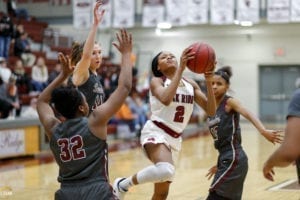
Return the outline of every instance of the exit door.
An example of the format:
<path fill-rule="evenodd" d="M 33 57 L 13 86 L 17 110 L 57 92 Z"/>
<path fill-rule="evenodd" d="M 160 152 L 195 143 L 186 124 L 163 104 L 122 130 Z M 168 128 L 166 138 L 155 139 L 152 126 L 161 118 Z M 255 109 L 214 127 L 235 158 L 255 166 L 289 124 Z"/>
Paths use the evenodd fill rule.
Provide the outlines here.
<path fill-rule="evenodd" d="M 287 112 L 288 105 L 294 90 L 296 89 L 295 83 L 296 79 L 300 77 L 300 65 L 264 65 L 260 67 L 260 89 L 259 93 L 260 103 L 260 119 L 266 122 L 271 122 L 280 123 L 284 122 Z"/>

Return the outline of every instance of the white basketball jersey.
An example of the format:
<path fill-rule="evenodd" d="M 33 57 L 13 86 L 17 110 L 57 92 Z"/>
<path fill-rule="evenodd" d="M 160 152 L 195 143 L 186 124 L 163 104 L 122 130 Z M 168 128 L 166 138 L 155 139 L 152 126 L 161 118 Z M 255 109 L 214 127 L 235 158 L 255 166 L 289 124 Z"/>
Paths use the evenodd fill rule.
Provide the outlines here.
<path fill-rule="evenodd" d="M 188 82 L 182 78 L 183 85 L 179 85 L 176 91 L 176 95 L 174 97 L 172 102 L 167 106 L 163 104 L 154 96 L 150 93 L 150 98 L 151 111 L 152 115 L 151 116 L 151 120 L 155 120 L 163 123 L 176 132 L 180 133 L 184 130 L 188 123 L 192 114 L 194 106 L 194 89 L 192 85 Z M 164 87 L 169 85 L 171 81 L 169 78 L 164 81 Z"/>

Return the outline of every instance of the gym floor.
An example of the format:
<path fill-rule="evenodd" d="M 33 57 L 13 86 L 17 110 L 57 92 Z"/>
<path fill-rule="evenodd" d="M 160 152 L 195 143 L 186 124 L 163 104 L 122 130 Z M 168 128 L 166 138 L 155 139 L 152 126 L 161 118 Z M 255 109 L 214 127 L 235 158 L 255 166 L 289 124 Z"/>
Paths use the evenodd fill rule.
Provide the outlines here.
<path fill-rule="evenodd" d="M 249 162 L 249 171 L 244 186 L 243 200 L 267 200 L 265 199 L 280 200 L 284 199 L 293 200 L 300 200 L 300 188 L 297 182 L 297 176 L 295 166 L 292 165 L 286 168 L 275 168 L 275 181 L 271 182 L 265 179 L 262 174 L 262 167 L 267 157 L 280 145 L 274 145 L 266 141 L 256 130 L 251 124 L 242 124 L 242 136 L 243 146 L 248 156 Z M 30 199 L 41 200 L 54 199 L 54 193 L 60 187 L 57 181 L 58 167 L 50 152 L 44 152 L 33 157 L 19 158 L 4 160 L 0 160 L 0 199 L 7 199 L 26 200 Z M 188 133 L 183 142 L 182 151 L 180 155 L 175 178 L 171 186 L 168 199 L 173 200 L 204 200 L 207 195 L 211 180 L 207 180 L 205 176 L 209 168 L 216 163 L 217 155 L 217 151 L 214 149 L 212 137 L 202 128 L 193 127 Z M 124 177 L 129 176 L 146 166 L 150 164 L 141 150 L 138 140 L 132 139 L 130 140 L 109 140 L 110 151 L 109 158 L 109 166 L 111 183 L 118 177 Z M 151 195 L 153 190 L 153 184 L 143 184 L 131 188 L 124 198 L 127 200 L 136 200 L 151 199 Z M 278 125 L 272 125 L 268 128 L 283 130 L 284 126 Z"/>

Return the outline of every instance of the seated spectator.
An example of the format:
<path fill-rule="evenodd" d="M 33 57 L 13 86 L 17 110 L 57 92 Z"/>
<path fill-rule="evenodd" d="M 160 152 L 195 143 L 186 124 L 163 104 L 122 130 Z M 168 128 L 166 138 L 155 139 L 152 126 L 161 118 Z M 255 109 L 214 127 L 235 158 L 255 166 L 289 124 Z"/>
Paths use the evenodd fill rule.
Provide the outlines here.
<path fill-rule="evenodd" d="M 22 60 L 20 60 L 20 59 L 16 61 L 14 68 L 13 73 L 16 77 L 16 84 L 18 88 L 19 95 L 24 94 L 29 94 L 32 90 L 31 79 L 29 75 L 27 74 L 23 65 Z"/>
<path fill-rule="evenodd" d="M 28 106 L 24 111 L 24 112 L 21 113 L 21 117 L 26 118 L 38 118 L 37 107 L 37 98 L 32 98 L 30 102 L 29 108 Z"/>
<path fill-rule="evenodd" d="M 136 117 L 135 120 L 135 126 L 136 130 L 139 130 L 143 127 L 147 120 L 147 112 L 148 111 L 144 110 L 143 104 L 144 106 L 144 103 L 139 94 L 136 90 L 132 90 L 132 91 L 128 99 L 128 104 L 131 110 Z"/>
<path fill-rule="evenodd" d="M 48 69 L 46 65 L 45 66 L 45 61 L 43 57 L 39 57 L 37 60 L 36 65 L 35 64 L 32 68 L 31 79 L 32 86 L 34 91 L 38 91 L 39 92 L 43 91 L 43 89 L 47 86 L 48 82 Z"/>
<path fill-rule="evenodd" d="M 5 58 L 4 57 L 0 57 L 0 77 L 4 83 L 8 83 L 10 77 L 12 73 L 10 69 L 7 67 L 7 63 Z"/>
<path fill-rule="evenodd" d="M 8 59 L 10 46 L 11 40 L 14 35 L 14 25 L 10 17 L 5 14 L 0 14 L 0 57 L 5 57 L 3 58 Z"/>
<path fill-rule="evenodd" d="M 118 135 L 119 138 L 129 138 L 136 137 L 136 120 L 137 116 L 133 113 L 129 106 L 129 99 L 128 97 L 121 107 L 117 112 L 114 117 L 110 122 L 110 123 L 114 123 L 117 124 L 117 131 L 120 132 Z"/>
<path fill-rule="evenodd" d="M 23 62 L 25 66 L 29 66 L 32 67 L 36 60 L 36 56 L 31 52 L 30 42 L 28 38 L 28 34 L 26 32 L 22 32 L 20 38 L 17 38 L 14 45 L 14 52 L 15 56 L 17 56 L 22 59 Z"/>
<path fill-rule="evenodd" d="M 16 26 L 15 35 L 14 34 L 15 41 L 18 37 L 19 39 L 24 32 L 25 32 L 23 24 L 19 24 Z"/>
<path fill-rule="evenodd" d="M 25 8 L 17 8 L 16 1 L 14 0 L 7 0 L 7 13 L 12 16 L 15 17 L 17 17 L 19 19 L 24 19 L 28 21 L 30 20 L 30 18 L 28 12 Z"/>
<path fill-rule="evenodd" d="M 49 75 L 48 81 L 48 85 L 49 84 L 58 76 L 61 71 L 62 65 L 61 67 L 61 63 L 56 63 L 55 67 L 54 68 Z"/>
<path fill-rule="evenodd" d="M 14 76 L 11 76 L 8 83 L 4 83 L 1 78 L 0 81 L 0 116 L 3 120 L 3 118 L 8 118 L 9 114 L 10 116 L 13 111 L 16 111 L 16 115 L 17 117 L 20 112 L 20 106 L 19 101 L 17 88 L 15 82 L 16 81 Z"/>
<path fill-rule="evenodd" d="M 105 98 L 108 99 L 111 93 L 117 88 L 119 72 L 117 67 L 112 67 L 100 76 L 102 77 L 101 81 L 102 85 L 103 85 L 105 94 Z"/>

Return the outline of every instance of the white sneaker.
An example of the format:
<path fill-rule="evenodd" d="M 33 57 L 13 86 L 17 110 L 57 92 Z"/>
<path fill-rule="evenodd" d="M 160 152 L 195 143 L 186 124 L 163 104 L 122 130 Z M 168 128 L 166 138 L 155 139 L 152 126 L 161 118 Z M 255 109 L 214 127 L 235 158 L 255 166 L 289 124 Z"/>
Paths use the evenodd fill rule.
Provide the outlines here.
<path fill-rule="evenodd" d="M 119 185 L 120 182 L 126 178 L 119 178 L 115 179 L 115 180 L 113 184 L 113 192 L 116 197 L 118 197 L 119 200 L 123 200 L 125 195 L 125 193 L 129 190 L 126 190 L 122 189 Z"/>

